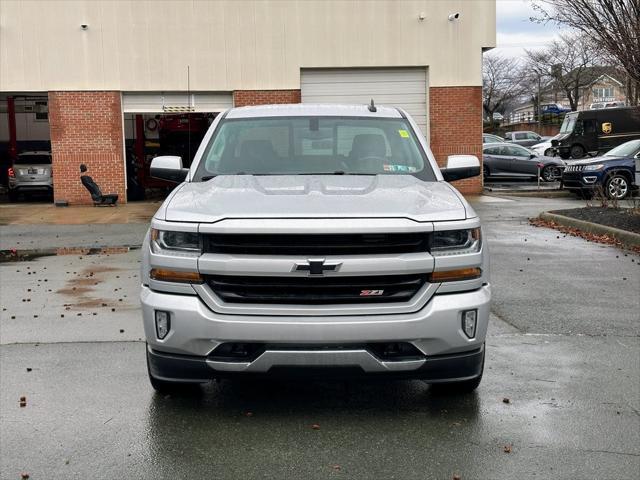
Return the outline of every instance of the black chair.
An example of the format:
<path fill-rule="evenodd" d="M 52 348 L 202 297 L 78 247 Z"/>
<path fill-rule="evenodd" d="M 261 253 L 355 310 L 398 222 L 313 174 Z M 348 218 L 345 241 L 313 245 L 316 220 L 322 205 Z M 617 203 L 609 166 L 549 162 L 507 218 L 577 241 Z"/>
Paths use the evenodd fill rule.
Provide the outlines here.
<path fill-rule="evenodd" d="M 118 194 L 111 194 L 103 195 L 100 189 L 93 179 L 88 175 L 81 175 L 81 181 L 84 186 L 89 192 L 93 201 L 94 206 L 115 206 L 118 199 Z"/>

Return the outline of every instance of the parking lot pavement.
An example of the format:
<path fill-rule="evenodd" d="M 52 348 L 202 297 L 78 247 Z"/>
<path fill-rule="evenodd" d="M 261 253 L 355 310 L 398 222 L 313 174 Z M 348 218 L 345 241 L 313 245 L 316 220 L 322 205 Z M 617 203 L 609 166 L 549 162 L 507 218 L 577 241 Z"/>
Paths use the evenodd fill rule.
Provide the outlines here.
<path fill-rule="evenodd" d="M 440 396 L 420 382 L 228 382 L 212 383 L 198 395 L 156 396 L 147 382 L 137 299 L 137 251 L 108 255 L 42 257 L 28 262 L 0 264 L 2 319 L 0 326 L 0 478 L 19 478 L 22 471 L 32 478 L 336 478 L 451 478 L 455 473 L 464 478 L 636 478 L 640 467 L 640 298 L 640 257 L 612 247 L 594 244 L 528 225 L 527 218 L 545 210 L 579 205 L 576 200 L 480 197 L 473 202 L 484 223 L 485 235 L 491 249 L 494 300 L 484 381 L 473 396 Z M 18 406 L 21 395 L 27 398 L 26 408 Z M 32 294 L 31 302 L 20 301 Z"/>

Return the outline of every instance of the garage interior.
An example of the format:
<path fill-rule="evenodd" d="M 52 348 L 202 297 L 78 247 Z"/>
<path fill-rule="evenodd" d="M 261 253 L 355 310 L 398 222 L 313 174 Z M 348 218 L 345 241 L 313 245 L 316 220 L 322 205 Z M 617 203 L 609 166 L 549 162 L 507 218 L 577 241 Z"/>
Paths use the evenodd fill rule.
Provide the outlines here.
<path fill-rule="evenodd" d="M 13 158 L 21 153 L 36 151 L 51 151 L 51 147 L 48 108 L 48 92 L 0 93 L 0 202 L 7 202 L 8 173 L 13 164 Z M 40 193 L 34 196 L 34 200 L 45 201 L 51 201 L 50 195 Z"/>
<path fill-rule="evenodd" d="M 127 201 L 135 201 L 150 198 L 163 198 L 174 185 L 167 182 L 151 178 L 149 172 L 151 160 L 158 155 L 177 155 L 182 157 L 185 166 L 189 166 L 201 141 L 209 126 L 217 114 L 233 106 L 232 93 L 122 93 L 123 127 L 126 165 Z M 29 151 L 51 151 L 51 135 L 48 111 L 48 92 L 23 94 L 3 94 L 0 99 L 0 202 L 8 202 L 8 173 L 17 155 Z M 52 196 L 34 192 L 17 197 L 21 201 L 52 202 Z"/>
<path fill-rule="evenodd" d="M 146 93 L 123 93 L 122 102 L 124 121 L 125 152 L 128 201 L 133 201 L 161 197 L 175 185 L 167 182 L 151 178 L 149 173 L 151 161 L 154 157 L 162 155 L 174 155 L 182 157 L 184 167 L 190 166 L 196 151 L 210 124 L 219 113 L 233 106 L 232 93 Z"/>

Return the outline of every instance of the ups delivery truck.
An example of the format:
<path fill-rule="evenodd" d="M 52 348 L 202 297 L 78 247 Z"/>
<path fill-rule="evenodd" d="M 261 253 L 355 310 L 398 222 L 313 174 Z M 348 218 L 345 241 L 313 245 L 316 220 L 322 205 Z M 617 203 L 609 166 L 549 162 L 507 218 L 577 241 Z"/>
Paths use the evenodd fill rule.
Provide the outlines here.
<path fill-rule="evenodd" d="M 596 155 L 607 151 L 625 142 L 636 139 L 640 139 L 640 107 L 623 107 L 617 108 L 571 112 L 566 115 L 558 135 L 552 139 L 551 143 L 555 153 L 563 159 L 574 158 L 582 158 L 588 155 Z"/>

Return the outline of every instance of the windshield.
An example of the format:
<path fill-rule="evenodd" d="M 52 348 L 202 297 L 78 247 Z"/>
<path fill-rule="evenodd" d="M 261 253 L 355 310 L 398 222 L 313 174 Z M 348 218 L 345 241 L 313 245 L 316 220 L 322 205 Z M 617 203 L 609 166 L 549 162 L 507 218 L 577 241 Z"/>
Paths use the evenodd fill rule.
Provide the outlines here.
<path fill-rule="evenodd" d="M 28 155 L 18 155 L 16 159 L 14 160 L 14 164 L 19 165 L 36 165 L 51 164 L 51 159 L 50 155 L 38 154 Z"/>
<path fill-rule="evenodd" d="M 605 156 L 628 157 L 632 157 L 640 151 L 640 140 L 632 140 L 616 147 L 606 153 Z"/>
<path fill-rule="evenodd" d="M 380 119 L 345 117 L 272 117 L 268 118 L 234 119 L 222 120 L 206 148 L 194 177 L 194 181 L 201 181 L 217 175 L 239 175 L 347 174 L 366 175 L 389 174 L 412 174 L 426 181 L 435 181 L 435 176 L 413 131 L 405 119 Z"/>
<path fill-rule="evenodd" d="M 576 113 L 573 115 L 566 115 L 560 129 L 560 133 L 569 133 L 573 132 L 576 123 L 577 117 Z"/>

